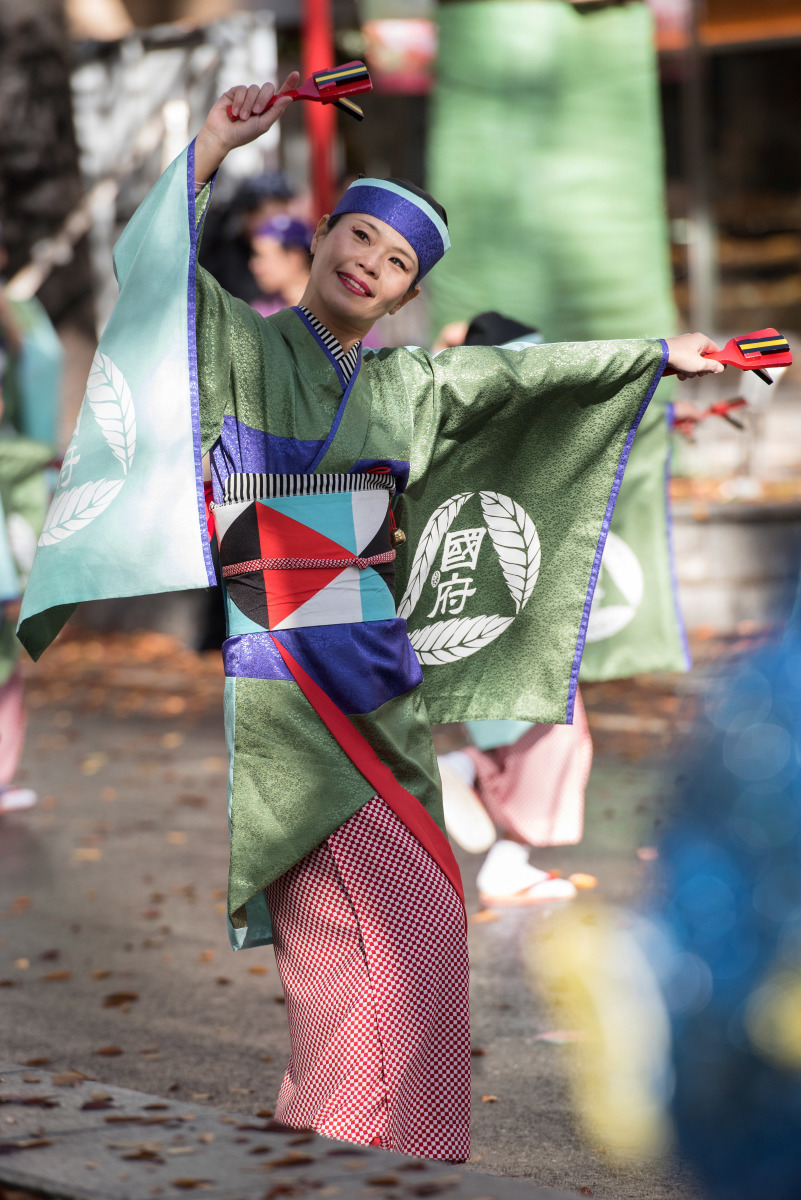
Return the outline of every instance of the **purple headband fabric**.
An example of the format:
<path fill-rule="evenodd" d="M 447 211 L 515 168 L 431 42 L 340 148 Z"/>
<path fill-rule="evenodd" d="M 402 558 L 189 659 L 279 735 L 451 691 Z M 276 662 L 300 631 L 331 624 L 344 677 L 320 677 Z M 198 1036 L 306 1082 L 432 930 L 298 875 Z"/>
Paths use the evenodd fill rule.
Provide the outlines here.
<path fill-rule="evenodd" d="M 420 207 L 412 193 L 400 195 L 397 191 L 379 186 L 359 185 L 348 188 L 336 206 L 332 215 L 357 212 L 373 216 L 387 223 L 407 240 L 417 254 L 420 279 L 443 257 L 447 247 L 440 231 L 424 210 Z"/>
<path fill-rule="evenodd" d="M 283 214 L 279 214 L 260 224 L 255 231 L 255 236 L 268 237 L 278 242 L 284 247 L 299 247 L 309 252 L 314 231 L 304 222 Z"/>

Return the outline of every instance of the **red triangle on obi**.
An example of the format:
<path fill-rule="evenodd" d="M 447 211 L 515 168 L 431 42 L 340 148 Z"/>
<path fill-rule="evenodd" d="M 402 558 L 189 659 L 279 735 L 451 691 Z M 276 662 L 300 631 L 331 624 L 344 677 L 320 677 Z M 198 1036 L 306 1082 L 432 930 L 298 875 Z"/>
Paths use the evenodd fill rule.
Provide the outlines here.
<path fill-rule="evenodd" d="M 262 558 L 346 558 L 352 560 L 355 556 L 351 551 L 304 524 L 293 519 L 265 504 L 257 503 L 256 507 L 261 553 Z M 344 567 L 314 568 L 263 570 L 270 628 L 276 628 L 292 613 L 335 579 Z"/>

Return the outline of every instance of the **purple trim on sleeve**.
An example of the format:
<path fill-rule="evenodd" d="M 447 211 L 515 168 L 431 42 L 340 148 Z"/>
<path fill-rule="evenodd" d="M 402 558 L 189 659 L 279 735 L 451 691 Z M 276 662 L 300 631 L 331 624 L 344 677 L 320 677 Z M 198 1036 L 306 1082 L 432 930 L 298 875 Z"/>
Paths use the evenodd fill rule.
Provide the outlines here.
<path fill-rule="evenodd" d="M 689 671 L 692 666 L 692 661 L 683 614 L 680 606 L 673 541 L 673 519 L 670 489 L 672 454 L 672 446 L 669 446 L 665 464 L 665 476 L 664 480 L 667 545 L 672 595 L 677 629 L 684 659 L 685 669 Z M 666 405 L 666 419 L 669 437 L 673 427 L 674 411 L 673 403 Z"/>
<path fill-rule="evenodd" d="M 309 473 L 314 473 L 324 458 L 336 435 L 345 411 L 347 404 L 361 367 L 361 347 L 358 352 L 356 364 L 353 372 L 345 390 L 339 407 L 330 430 L 323 444 L 309 467 Z"/>
<path fill-rule="evenodd" d="M 336 358 L 325 344 L 317 331 L 298 306 L 293 306 L 292 309 L 304 324 L 328 358 L 335 370 L 341 386 L 344 390 L 346 387 L 346 380 L 339 363 Z"/>
<path fill-rule="evenodd" d="M 197 231 L 195 215 L 195 144 L 194 139 L 187 149 L 187 199 L 190 246 L 187 288 L 187 329 L 190 400 L 194 450 L 199 529 L 209 586 L 217 586 L 217 581 L 211 554 L 206 514 L 204 482 L 203 478 L 199 402 L 199 384 L 197 362 L 196 317 Z M 213 179 L 210 183 L 209 200 L 214 184 Z"/>
<path fill-rule="evenodd" d="M 669 352 L 666 341 L 660 338 L 662 350 L 661 361 L 647 392 L 628 433 L 615 475 L 601 528 L 588 586 L 569 684 L 569 689 L 566 713 L 566 724 L 572 724 L 579 673 L 593 597 L 599 574 L 606 541 L 615 505 L 636 431 L 667 365 Z"/>

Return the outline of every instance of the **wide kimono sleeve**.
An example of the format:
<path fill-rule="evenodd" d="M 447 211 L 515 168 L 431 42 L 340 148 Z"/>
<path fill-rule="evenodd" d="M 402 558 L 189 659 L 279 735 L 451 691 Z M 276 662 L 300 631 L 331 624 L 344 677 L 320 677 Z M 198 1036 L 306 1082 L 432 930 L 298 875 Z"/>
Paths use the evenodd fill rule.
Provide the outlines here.
<path fill-rule="evenodd" d="M 210 391 L 204 387 L 202 408 L 198 362 L 197 209 L 194 187 L 194 143 L 171 164 L 137 210 L 115 248 L 115 269 L 121 290 L 94 357 L 81 410 L 44 526 L 24 599 L 18 635 L 32 657 L 39 657 L 80 601 L 140 595 L 207 586 L 216 582 L 207 535 L 202 464 L 203 436 L 210 436 L 218 416 Z M 203 330 L 224 339 L 208 316 L 207 289 L 201 284 Z"/>
<path fill-rule="evenodd" d="M 533 346 L 522 343 L 503 348 L 460 347 L 433 357 L 412 350 L 400 364 L 414 411 L 414 448 L 410 484 L 397 509 L 407 539 L 399 559 L 399 615 L 407 619 L 410 637 L 424 670 L 426 702 L 433 721 L 510 718 L 557 723 L 571 720 L 588 619 L 606 536 L 634 434 L 664 368 L 668 349 L 663 342 L 641 340 Z"/>

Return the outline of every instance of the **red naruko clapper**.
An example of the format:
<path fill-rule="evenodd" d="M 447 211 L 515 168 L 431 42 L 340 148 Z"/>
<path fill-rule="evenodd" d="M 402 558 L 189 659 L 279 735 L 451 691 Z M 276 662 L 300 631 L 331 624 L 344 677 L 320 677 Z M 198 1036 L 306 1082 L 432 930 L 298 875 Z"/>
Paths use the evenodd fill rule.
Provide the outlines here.
<path fill-rule="evenodd" d="M 367 67 L 361 61 L 353 61 L 341 66 L 317 72 L 296 89 L 274 95 L 268 103 L 265 112 L 271 107 L 279 95 L 289 95 L 293 100 L 308 100 L 334 105 L 358 120 L 363 120 L 364 114 L 360 106 L 347 97 L 356 94 L 371 91 L 373 86 Z M 227 110 L 229 118 L 235 120 L 232 114 L 232 106 L 228 105 Z"/>
<path fill-rule="evenodd" d="M 765 368 L 790 366 L 793 360 L 787 339 L 772 327 L 730 340 L 721 350 L 712 352 L 704 356 L 717 361 L 726 366 L 734 366 L 740 369 L 753 371 L 769 385 L 774 382 Z M 675 369 L 668 366 L 663 374 L 671 375 L 676 373 Z"/>

